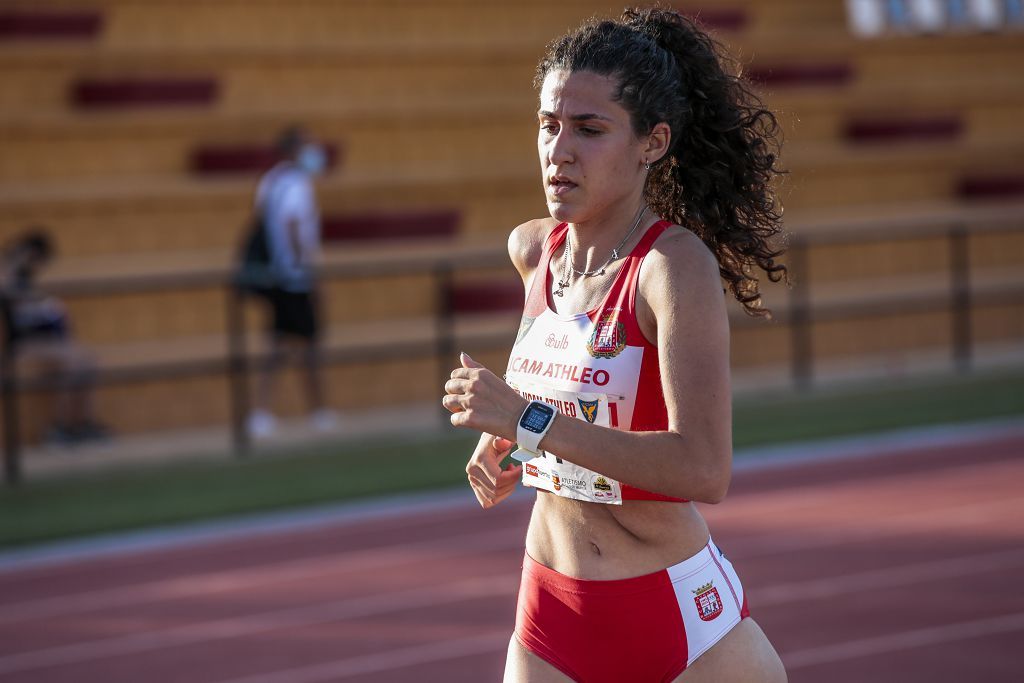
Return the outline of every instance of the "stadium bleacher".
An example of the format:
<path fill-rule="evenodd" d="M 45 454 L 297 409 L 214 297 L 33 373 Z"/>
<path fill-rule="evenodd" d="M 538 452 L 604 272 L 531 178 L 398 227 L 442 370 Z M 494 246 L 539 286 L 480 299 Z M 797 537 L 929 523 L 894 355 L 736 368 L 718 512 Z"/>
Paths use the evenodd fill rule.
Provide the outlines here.
<path fill-rule="evenodd" d="M 516 328 L 515 273 L 500 260 L 509 228 L 545 212 L 535 160 L 532 70 L 545 42 L 584 17 L 619 9 L 603 1 L 481 3 L 464 0 L 257 0 L 237 1 L 25 0 L 0 14 L 0 242 L 34 223 L 50 227 L 60 251 L 46 281 L 67 303 L 78 337 L 97 352 L 102 370 L 98 412 L 119 433 L 226 424 L 230 417 L 224 283 L 251 205 L 257 173 L 269 163 L 267 144 L 281 126 L 300 120 L 334 147 L 335 169 L 319 186 L 326 236 L 329 403 L 341 409 L 436 399 L 439 343 L 436 316 L 447 306 L 455 317 L 455 340 L 480 347 L 479 359 L 499 367 Z M 989 224 L 1019 223 L 1024 153 L 1024 94 L 1019 87 L 1024 41 L 1013 31 L 929 36 L 895 35 L 864 42 L 849 33 L 843 3 L 814 0 L 735 0 L 724 7 L 684 3 L 736 51 L 785 130 L 783 199 L 793 236 L 809 239 L 806 273 L 795 272 L 818 312 L 860 307 L 854 319 L 823 317 L 809 325 L 820 360 L 902 367 L 914 356 L 950 345 L 951 312 L 924 302 L 949 291 L 949 241 L 944 237 L 904 243 L 900 226 L 962 224 L 969 232 L 974 342 L 1002 348 L 1024 339 L 1024 308 L 996 292 L 1021 286 L 1024 239 L 1019 233 L 970 233 L 979 215 Z M 734 360 L 738 374 L 787 376 L 794 338 L 784 323 L 793 305 L 786 289 L 768 285 L 765 304 L 780 312 L 776 323 L 751 322 L 735 307 Z M 46 397 L 27 390 L 22 411 L 26 439 L 40 438 Z M 872 243 L 814 241 L 815 236 L 861 226 L 882 236 Z M 438 285 L 438 271 L 456 263 L 452 288 Z M 909 308 L 898 316 L 881 304 L 900 296 Z M 260 328 L 256 309 L 245 311 L 248 330 Z M 285 392 L 280 412 L 299 403 Z M 502 304 L 481 305 L 481 292 Z M 249 349 L 263 353 L 257 334 Z"/>

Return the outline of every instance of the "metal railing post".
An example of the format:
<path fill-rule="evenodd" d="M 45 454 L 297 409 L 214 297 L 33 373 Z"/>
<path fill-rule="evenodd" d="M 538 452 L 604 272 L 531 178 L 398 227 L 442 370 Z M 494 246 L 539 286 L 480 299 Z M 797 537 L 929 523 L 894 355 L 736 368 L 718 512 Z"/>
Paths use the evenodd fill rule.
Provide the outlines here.
<path fill-rule="evenodd" d="M 969 236 L 966 227 L 961 224 L 956 224 L 950 230 L 948 236 L 950 267 L 951 348 L 953 365 L 958 371 L 968 371 L 972 364 L 972 345 L 970 271 Z"/>
<path fill-rule="evenodd" d="M 809 388 L 813 382 L 814 369 L 812 323 L 812 315 L 810 299 L 810 283 L 809 260 L 807 255 L 808 243 L 803 237 L 794 236 L 790 243 L 790 267 L 796 276 L 794 285 L 790 288 L 791 373 L 794 385 L 799 388 Z"/>
<path fill-rule="evenodd" d="M 2 392 L 3 410 L 4 445 L 4 477 L 7 484 L 16 486 L 21 480 L 19 415 L 17 402 L 19 397 L 16 382 L 15 355 L 11 340 L 4 338 L 0 352 L 0 392 Z"/>
<path fill-rule="evenodd" d="M 449 378 L 454 361 L 455 343 L 453 303 L 453 268 L 451 263 L 446 260 L 438 263 L 434 271 L 435 282 L 436 338 L 436 353 L 438 361 L 438 385 L 439 390 Z M 449 413 L 443 409 L 439 414 L 444 426 L 449 426 Z"/>
<path fill-rule="evenodd" d="M 227 366 L 231 417 L 232 445 L 235 456 L 242 457 L 247 455 L 251 444 L 246 422 L 250 406 L 244 311 L 245 292 L 230 283 L 226 289 L 225 301 L 228 344 L 228 359 Z"/>

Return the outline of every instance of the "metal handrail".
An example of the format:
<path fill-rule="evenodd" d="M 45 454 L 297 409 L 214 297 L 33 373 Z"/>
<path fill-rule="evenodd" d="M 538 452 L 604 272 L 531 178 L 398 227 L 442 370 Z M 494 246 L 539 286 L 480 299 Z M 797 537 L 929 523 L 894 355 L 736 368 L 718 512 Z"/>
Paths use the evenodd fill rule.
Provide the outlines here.
<path fill-rule="evenodd" d="M 884 304 L 853 305 L 837 310 L 821 310 L 814 305 L 808 255 L 814 247 L 941 238 L 947 239 L 950 258 L 948 291 L 927 297 L 935 306 L 952 309 L 952 357 L 957 368 L 969 369 L 973 362 L 973 340 L 971 332 L 972 282 L 968 249 L 970 237 L 987 233 L 1024 231 L 1024 221 L 970 222 L 963 218 L 957 221 L 904 226 L 897 232 L 880 229 L 865 230 L 862 225 L 830 229 L 819 234 L 801 233 L 792 236 L 787 252 L 788 267 L 795 274 L 793 286 L 789 290 L 789 311 L 776 317 L 789 326 L 791 335 L 791 373 L 796 387 L 812 386 L 815 376 L 814 323 L 820 321 L 883 314 L 896 310 L 897 299 Z M 507 264 L 507 255 L 502 247 L 465 247 L 439 251 L 433 256 L 411 253 L 406 257 L 390 257 L 383 261 L 363 260 L 324 264 L 319 270 L 320 278 L 330 280 L 378 275 L 431 274 L 434 282 L 436 342 L 429 350 L 439 358 L 438 373 L 441 380 L 448 376 L 447 364 L 455 351 L 455 314 L 451 307 L 454 274 L 459 270 L 478 269 Z M 221 286 L 225 293 L 226 347 L 225 368 L 229 376 L 232 439 L 236 453 L 245 454 L 251 446 L 244 422 L 249 408 L 249 362 L 244 321 L 244 297 L 230 284 L 227 272 L 202 272 L 201 284 Z M 18 385 L 14 365 L 16 351 L 7 344 L 0 355 L 0 391 L 3 400 L 5 473 L 7 483 L 16 483 L 21 477 L 17 411 Z M 162 276 L 148 279 L 143 288 L 184 289 L 197 286 L 195 282 Z M 126 283 L 115 279 L 91 281 L 90 294 L 104 292 L 104 285 L 112 290 L 123 289 Z M 1006 294 L 1018 294 L 1018 289 L 1006 289 Z"/>

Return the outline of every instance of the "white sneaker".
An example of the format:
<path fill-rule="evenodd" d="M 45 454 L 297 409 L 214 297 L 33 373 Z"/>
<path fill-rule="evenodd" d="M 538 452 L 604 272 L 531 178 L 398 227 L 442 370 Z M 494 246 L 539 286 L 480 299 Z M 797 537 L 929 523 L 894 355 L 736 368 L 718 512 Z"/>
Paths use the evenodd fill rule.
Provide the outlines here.
<path fill-rule="evenodd" d="M 250 436 L 256 439 L 265 438 L 273 434 L 277 428 L 277 421 L 274 415 L 267 411 L 261 410 L 257 410 L 250 413 L 247 422 L 247 429 Z"/>
<path fill-rule="evenodd" d="M 322 432 L 329 432 L 338 428 L 340 424 L 340 416 L 336 411 L 325 408 L 321 408 L 312 413 L 309 418 L 310 425 L 317 431 Z"/>

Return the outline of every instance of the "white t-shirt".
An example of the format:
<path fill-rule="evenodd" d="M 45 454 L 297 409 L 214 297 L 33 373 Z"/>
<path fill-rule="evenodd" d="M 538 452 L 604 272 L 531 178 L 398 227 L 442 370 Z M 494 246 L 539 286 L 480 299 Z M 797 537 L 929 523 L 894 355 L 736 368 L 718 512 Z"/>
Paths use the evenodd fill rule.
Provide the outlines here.
<path fill-rule="evenodd" d="M 288 163 L 281 163 L 266 173 L 259 183 L 255 200 L 257 208 L 263 207 L 271 265 L 280 287 L 285 290 L 299 292 L 312 289 L 314 260 L 320 245 L 320 219 L 313 185 L 308 174 Z M 298 254 L 289 233 L 288 225 L 293 220 L 298 222 Z"/>

